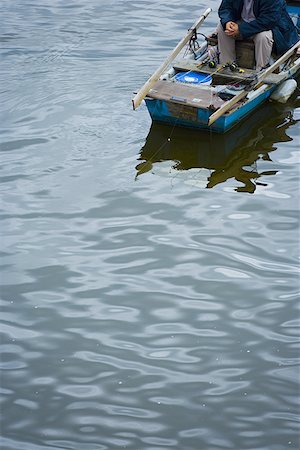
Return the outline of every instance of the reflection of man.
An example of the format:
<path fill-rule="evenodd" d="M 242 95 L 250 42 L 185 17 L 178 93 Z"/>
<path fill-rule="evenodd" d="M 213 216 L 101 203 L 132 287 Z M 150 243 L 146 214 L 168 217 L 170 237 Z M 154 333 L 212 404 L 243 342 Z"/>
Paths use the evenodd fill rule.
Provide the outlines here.
<path fill-rule="evenodd" d="M 224 64 L 235 61 L 236 57 L 235 52 L 235 38 L 245 39 L 249 38 L 253 39 L 255 46 L 256 69 L 259 70 L 268 65 L 271 55 L 273 47 L 276 53 L 280 55 L 284 53 L 298 41 L 298 35 L 294 25 L 286 10 L 286 2 L 283 0 L 222 0 L 219 10 L 219 15 L 221 23 L 218 27 L 218 44 L 220 55 L 220 63 Z"/>

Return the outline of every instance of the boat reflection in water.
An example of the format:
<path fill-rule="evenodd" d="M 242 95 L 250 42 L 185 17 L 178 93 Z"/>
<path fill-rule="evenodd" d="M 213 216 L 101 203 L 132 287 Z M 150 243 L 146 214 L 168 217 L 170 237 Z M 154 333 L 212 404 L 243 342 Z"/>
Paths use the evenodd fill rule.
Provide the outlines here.
<path fill-rule="evenodd" d="M 170 177 L 173 184 L 178 181 L 204 188 L 212 188 L 231 179 L 238 181 L 238 186 L 234 188 L 238 192 L 254 193 L 257 185 L 266 185 L 265 182 L 259 181 L 259 177 L 276 175 L 277 170 L 259 170 L 259 160 L 272 161 L 270 155 L 276 148 L 276 142 L 286 142 L 291 140 L 287 133 L 289 126 L 295 122 L 293 115 L 296 106 L 295 101 L 285 105 L 281 105 L 268 103 L 231 132 L 221 135 L 157 124 L 152 124 L 151 128 L 140 154 L 140 162 L 136 167 L 138 177 L 148 172 L 158 175 Z"/>

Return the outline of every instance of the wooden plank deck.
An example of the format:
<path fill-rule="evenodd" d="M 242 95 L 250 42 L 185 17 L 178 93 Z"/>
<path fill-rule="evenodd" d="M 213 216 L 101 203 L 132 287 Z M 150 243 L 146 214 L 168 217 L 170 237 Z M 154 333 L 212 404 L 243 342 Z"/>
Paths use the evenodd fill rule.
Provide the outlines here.
<path fill-rule="evenodd" d="M 206 87 L 197 86 L 164 80 L 159 80 L 149 92 L 147 96 L 151 98 L 168 101 L 175 103 L 187 105 L 196 108 L 216 110 L 222 106 L 224 102 L 217 94 Z"/>
<path fill-rule="evenodd" d="M 231 71 L 229 68 L 225 68 L 218 64 L 216 68 L 209 68 L 208 64 L 203 64 L 193 60 L 182 59 L 174 62 L 173 65 L 174 69 L 181 71 L 193 71 L 208 74 L 214 77 L 214 75 L 220 77 L 224 78 L 224 81 L 233 82 L 237 82 L 245 84 L 252 82 L 256 74 L 256 71 L 251 69 L 243 69 L 244 71 L 243 73 L 235 72 Z"/>
<path fill-rule="evenodd" d="M 207 64 L 200 64 L 196 61 L 190 60 L 186 60 L 182 59 L 174 62 L 173 66 L 176 70 L 183 71 L 192 71 L 201 73 L 208 74 L 214 77 L 216 73 L 215 78 L 219 76 L 232 83 L 237 82 L 245 84 L 252 82 L 256 75 L 256 71 L 251 69 L 242 69 L 245 71 L 242 73 L 237 72 L 233 72 L 228 68 L 224 68 L 220 65 L 217 66 L 217 68 L 209 68 Z M 271 85 L 273 84 L 277 85 L 286 78 L 286 73 L 282 72 L 278 73 L 273 73 L 269 75 L 265 78 L 264 82 Z"/>

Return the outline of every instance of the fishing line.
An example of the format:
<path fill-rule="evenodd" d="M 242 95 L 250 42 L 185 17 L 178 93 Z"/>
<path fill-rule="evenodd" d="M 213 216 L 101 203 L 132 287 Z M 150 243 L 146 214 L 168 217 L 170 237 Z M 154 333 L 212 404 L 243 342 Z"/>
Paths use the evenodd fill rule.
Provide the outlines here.
<path fill-rule="evenodd" d="M 179 119 L 180 119 L 180 115 L 185 105 L 183 104 L 179 104 L 180 106 L 179 111 L 170 133 L 165 142 L 162 143 L 153 153 L 146 163 L 146 166 L 153 163 L 153 160 L 158 153 L 166 146 L 168 142 L 170 142 L 176 127 Z M 214 75 L 218 73 L 228 65 L 222 65 L 215 70 L 208 74 L 204 79 L 201 84 L 210 79 Z M 226 90 L 230 86 L 238 86 L 238 83 L 231 83 L 233 84 L 228 83 L 224 88 L 217 92 L 218 95 Z M 211 88 L 210 93 L 210 105 L 213 106 L 213 98 L 214 92 Z M 249 79 L 254 80 L 257 75 L 253 75 L 242 77 L 248 81 Z M 210 146 L 212 146 L 213 132 L 211 128 L 209 129 L 210 137 Z M 186 48 L 185 55 L 189 49 L 193 53 L 194 53 L 190 46 L 190 41 Z M 192 69 L 184 73 L 184 76 L 186 76 L 194 71 Z M 158 103 L 155 104 L 154 114 L 158 108 Z M 204 62 L 195 67 L 199 69 Z M 207 37 L 202 33 L 200 33 L 207 41 Z M 177 82 L 171 79 L 170 82 Z M 181 82 L 187 85 L 190 83 Z M 195 35 L 196 33 L 192 36 L 197 37 Z M 194 38 L 193 42 L 196 40 Z"/>
<path fill-rule="evenodd" d="M 179 116 L 182 111 L 182 109 L 184 106 L 185 105 L 180 105 L 181 109 L 179 110 L 178 117 L 177 117 L 173 126 L 170 134 L 166 139 L 154 152 L 149 159 L 145 162 L 145 166 L 147 167 L 147 165 L 151 165 L 153 162 L 154 157 L 170 142 L 176 126 L 179 119 Z M 154 114 L 157 110 L 158 108 L 158 104 L 157 102 L 154 109 Z"/>
<path fill-rule="evenodd" d="M 185 105 L 184 104 L 180 104 L 178 105 L 182 108 L 179 109 L 178 117 L 177 117 L 169 135 L 163 143 L 159 146 L 157 150 L 155 150 L 153 154 L 151 156 L 146 162 L 145 166 L 153 164 L 153 160 L 156 155 L 170 142 L 178 121 L 180 117 L 179 117 L 182 110 Z M 157 104 L 156 107 L 154 108 L 157 108 Z"/>

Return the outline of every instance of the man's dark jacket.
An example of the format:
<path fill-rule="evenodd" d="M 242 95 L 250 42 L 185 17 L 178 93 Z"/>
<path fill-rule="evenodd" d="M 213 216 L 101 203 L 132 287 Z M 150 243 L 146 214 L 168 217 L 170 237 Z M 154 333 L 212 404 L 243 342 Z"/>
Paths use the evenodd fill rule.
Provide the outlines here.
<path fill-rule="evenodd" d="M 299 39 L 296 29 L 287 11 L 285 0 L 254 0 L 253 11 L 256 18 L 255 20 L 249 23 L 243 22 L 239 24 L 239 29 L 240 33 L 244 39 L 248 38 L 255 34 L 272 29 L 275 47 L 275 52 L 280 55 L 284 53 L 296 43 Z M 219 9 L 219 16 L 224 29 L 227 22 L 232 21 L 236 22 L 241 20 L 241 16 L 244 0 L 223 0 Z"/>

